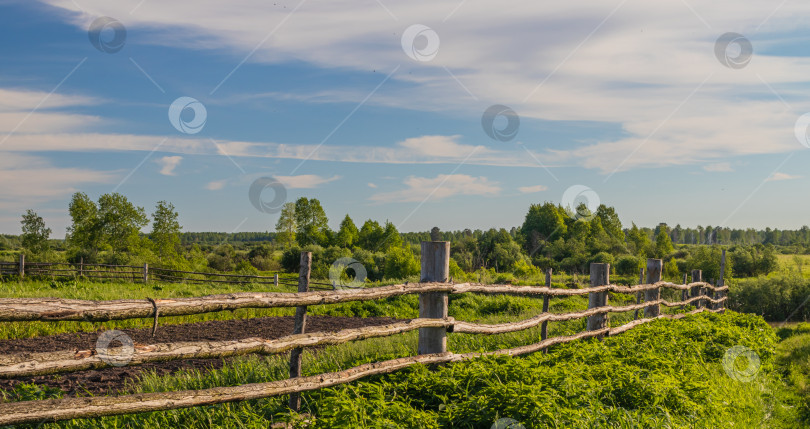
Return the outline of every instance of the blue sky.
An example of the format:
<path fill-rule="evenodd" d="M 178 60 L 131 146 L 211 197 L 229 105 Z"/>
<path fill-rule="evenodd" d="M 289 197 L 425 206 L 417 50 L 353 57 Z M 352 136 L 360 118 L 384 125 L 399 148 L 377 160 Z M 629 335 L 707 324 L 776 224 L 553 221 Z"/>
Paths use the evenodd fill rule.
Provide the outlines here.
<path fill-rule="evenodd" d="M 801 117 L 809 111 L 810 4 L 797 2 L 746 4 L 724 0 L 703 4 L 691 0 L 554 2 L 411 1 L 202 1 L 183 3 L 154 1 L 50 0 L 0 2 L 0 232 L 19 233 L 20 213 L 33 207 L 61 238 L 69 221 L 67 205 L 72 192 L 83 191 L 94 197 L 117 190 L 150 212 L 159 199 L 174 202 L 186 231 L 261 231 L 274 229 L 278 214 L 258 212 L 247 197 L 251 182 L 272 176 L 286 187 L 288 202 L 302 196 L 320 199 L 334 228 L 347 212 L 358 224 L 368 218 L 391 221 L 403 231 L 519 226 L 530 203 L 603 203 L 615 207 L 624 223 L 796 228 L 809 223 L 810 201 L 806 196 L 810 146 Z M 193 135 L 173 127 L 168 108 L 181 96 L 196 99 L 205 109 L 205 124 Z M 505 105 L 515 114 L 494 116 L 492 129 L 502 130 L 517 116 L 520 124 L 513 138 L 494 139 L 483 130 L 482 115 L 493 105 Z M 741 38 L 714 54 L 719 37 L 733 31 Z M 108 45 L 121 28 L 127 31 L 121 48 Z M 186 108 L 175 123 L 199 119 Z M 105 22 L 95 47 L 91 30 Z M 274 199 L 270 189 L 261 198 Z"/>

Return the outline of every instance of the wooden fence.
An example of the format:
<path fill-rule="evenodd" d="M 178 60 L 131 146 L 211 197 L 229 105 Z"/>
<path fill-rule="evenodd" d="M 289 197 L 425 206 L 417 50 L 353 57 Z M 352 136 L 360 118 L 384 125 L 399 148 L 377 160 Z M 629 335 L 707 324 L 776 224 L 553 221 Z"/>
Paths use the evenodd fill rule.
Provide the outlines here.
<path fill-rule="evenodd" d="M 25 260 L 25 254 L 20 254 L 18 262 L 0 262 L 0 276 L 23 278 L 27 277 L 74 278 L 83 278 L 105 280 L 118 280 L 147 283 L 151 280 L 178 283 L 217 283 L 240 284 L 272 284 L 276 286 L 298 286 L 297 278 L 283 273 L 276 273 L 271 276 L 231 274 L 212 272 L 187 271 L 151 266 L 147 264 L 137 265 L 93 264 L 81 261 L 77 263 L 57 262 L 30 262 Z M 334 289 L 334 284 L 322 282 L 312 282 L 310 286 L 314 289 Z"/>
<path fill-rule="evenodd" d="M 187 298 L 99 301 L 59 299 L 0 299 L 0 321 L 103 321 L 176 315 L 186 315 L 247 308 L 297 307 L 293 335 L 275 339 L 251 338 L 233 341 L 165 343 L 95 350 L 30 353 L 0 356 L 0 377 L 32 376 L 111 366 L 109 357 L 128 353 L 126 364 L 135 365 L 150 362 L 197 358 L 218 358 L 252 353 L 275 354 L 291 350 L 290 378 L 285 380 L 206 389 L 101 397 L 72 398 L 0 403 L 0 425 L 62 420 L 165 410 L 240 401 L 290 394 L 290 408 L 299 409 L 301 392 L 347 383 L 371 375 L 390 373 L 415 364 L 440 364 L 499 354 L 516 356 L 546 350 L 549 346 L 585 338 L 614 335 L 661 318 L 675 319 L 706 311 L 722 313 L 728 287 L 701 282 L 699 272 L 693 272 L 693 283 L 677 284 L 661 281 L 662 260 L 648 259 L 646 283 L 633 286 L 610 285 L 608 264 L 591 264 L 591 287 L 583 289 L 551 289 L 551 271 L 546 272 L 546 287 L 449 283 L 449 242 L 422 242 L 421 283 L 348 290 L 309 291 L 311 253 L 302 252 L 297 293 L 250 292 Z M 337 372 L 301 377 L 301 351 L 307 347 L 339 344 L 368 338 L 389 336 L 419 329 L 418 355 L 366 364 Z M 380 299 L 409 294 L 419 294 L 419 318 L 387 325 L 328 332 L 305 333 L 308 306 Z M 544 297 L 543 314 L 518 322 L 498 324 L 482 324 L 458 321 L 448 316 L 448 295 L 463 293 L 510 294 Z M 489 352 L 456 354 L 446 349 L 447 332 L 488 335 L 520 331 L 541 325 L 541 341 L 534 344 Z M 548 312 L 550 297 L 589 296 L 588 310 L 561 314 Z M 547 338 L 547 322 L 587 318 L 587 330 L 574 335 Z M 610 327 L 609 313 L 636 311 L 635 321 L 617 327 Z M 637 304 L 612 307 L 607 297 L 611 293 L 636 294 Z M 662 288 L 684 291 L 687 295 L 680 302 L 670 302 L 659 297 Z M 681 307 L 695 303 L 695 311 L 677 314 L 661 314 L 660 307 Z M 644 318 L 637 318 L 642 309 Z"/>

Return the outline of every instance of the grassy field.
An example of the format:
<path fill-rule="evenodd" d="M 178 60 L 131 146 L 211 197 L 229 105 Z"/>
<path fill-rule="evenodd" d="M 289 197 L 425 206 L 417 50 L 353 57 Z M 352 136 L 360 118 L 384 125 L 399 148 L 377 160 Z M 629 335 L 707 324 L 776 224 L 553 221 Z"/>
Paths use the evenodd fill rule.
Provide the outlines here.
<path fill-rule="evenodd" d="M 805 427 L 808 420 L 806 403 L 810 366 L 807 360 L 810 329 L 796 324 L 777 333 L 759 318 L 730 312 L 726 315 L 695 316 L 679 321 L 657 321 L 602 342 L 584 341 L 554 347 L 549 355 L 537 354 L 523 358 L 495 358 L 449 365 L 433 372 L 420 367 L 303 395 L 303 415 L 290 414 L 284 397 L 182 410 L 51 424 L 42 427 L 87 428 L 159 427 L 222 428 L 265 428 L 269 421 L 294 421 L 298 427 L 443 427 L 488 428 L 500 418 L 514 418 L 527 427 Z M 188 285 L 32 281 L 14 282 L 0 284 L 0 297 L 56 297 L 96 299 L 179 297 L 242 291 L 268 290 L 266 286 Z M 136 392 L 194 389 L 285 379 L 288 371 L 288 355 L 239 357 L 228 362 L 222 369 L 209 372 L 190 370 L 167 376 L 147 375 L 129 391 Z M 416 354 L 417 333 L 365 340 L 304 353 L 305 375 L 340 370 L 364 363 Z M 542 312 L 542 298 L 467 295 L 451 295 L 449 314 L 459 320 L 499 323 L 524 319 Z M 419 309 L 415 295 L 370 302 L 310 307 L 310 313 L 364 317 L 371 316 L 416 317 Z M 17 338 L 85 330 L 151 326 L 151 320 L 101 322 L 0 323 L 0 338 Z M 539 340 L 539 327 L 521 332 L 493 336 L 449 334 L 447 347 L 454 352 L 485 351 L 533 343 Z M 753 382 L 745 383 L 729 378 L 720 363 L 725 350 L 740 343 L 756 351 L 762 360 L 762 370 Z M 163 324 L 264 316 L 292 315 L 293 309 L 244 310 L 160 319 Z M 5 393 L 8 401 L 58 396 L 62 393 L 28 387 Z M 587 308 L 587 297 L 572 297 L 551 300 L 551 311 L 566 312 Z M 584 320 L 550 324 L 551 336 L 575 333 L 584 329 Z M 612 327 L 632 320 L 632 314 L 611 314 Z M 634 296 L 614 295 L 610 301 L 617 304 L 634 302 Z"/>

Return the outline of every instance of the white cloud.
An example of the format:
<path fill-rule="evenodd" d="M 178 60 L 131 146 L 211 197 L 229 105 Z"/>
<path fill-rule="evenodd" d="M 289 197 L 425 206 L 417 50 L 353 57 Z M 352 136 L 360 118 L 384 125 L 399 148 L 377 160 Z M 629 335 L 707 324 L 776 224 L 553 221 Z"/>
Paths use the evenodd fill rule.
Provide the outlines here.
<path fill-rule="evenodd" d="M 796 175 L 791 175 L 786 173 L 776 172 L 767 179 L 767 181 L 775 181 L 790 180 L 802 178 L 802 176 Z"/>
<path fill-rule="evenodd" d="M 716 163 L 703 166 L 703 170 L 710 172 L 732 172 L 734 171 L 729 162 L 722 162 L 720 163 Z"/>
<path fill-rule="evenodd" d="M 177 174 L 174 171 L 179 164 L 183 158 L 182 156 L 165 156 L 160 159 L 155 161 L 157 163 L 161 166 L 160 174 L 164 175 L 173 176 Z"/>
<path fill-rule="evenodd" d="M 726 157 L 791 151 L 797 148 L 791 129 L 798 115 L 810 110 L 801 84 L 810 73 L 810 58 L 776 56 L 762 53 L 781 51 L 780 43 L 795 43 L 793 32 L 804 30 L 810 10 L 810 2 L 788 2 L 778 8 L 771 3 L 719 0 L 688 7 L 680 0 L 662 0 L 653 4 L 597 2 L 584 9 L 579 3 L 505 1 L 501 2 L 468 2 L 459 7 L 457 0 L 420 1 L 388 5 L 395 19 L 384 8 L 357 1 L 302 3 L 295 13 L 257 0 L 236 0 L 225 5 L 215 0 L 200 0 L 192 7 L 172 2 L 147 2 L 130 15 L 133 4 L 100 0 L 83 0 L 81 8 L 70 0 L 44 0 L 53 6 L 71 11 L 70 20 L 84 31 L 96 16 L 125 16 L 127 27 L 147 29 L 138 42 L 225 52 L 238 61 L 255 48 L 257 39 L 265 41 L 250 58 L 251 62 L 273 63 L 300 61 L 331 69 L 388 72 L 399 66 L 391 81 L 369 98 L 367 103 L 424 111 L 437 111 L 479 119 L 485 104 L 474 99 L 511 106 L 523 117 L 557 121 L 594 121 L 622 126 L 622 137 L 601 139 L 591 145 L 540 154 L 546 165 L 579 165 L 606 173 L 631 169 L 721 161 Z M 727 69 L 714 56 L 714 42 L 724 29 L 733 29 L 751 37 L 756 55 L 743 70 Z M 402 50 L 400 36 L 409 23 L 423 23 L 435 28 L 442 42 L 435 60 L 427 62 L 411 61 Z M 366 156 L 360 147 L 340 158 L 394 162 L 402 148 L 415 160 L 435 152 L 443 163 L 460 155 L 448 141 L 434 146 L 408 142 L 386 152 Z M 313 89 L 313 94 L 271 94 L 266 96 L 323 101 L 362 101 L 371 88 L 327 91 Z M 281 152 L 308 151 L 311 147 L 277 149 Z M 780 98 L 790 100 L 791 111 L 787 112 Z M 271 39 L 266 31 L 282 23 Z M 437 21 L 450 11 L 455 11 L 450 19 Z M 286 157 L 300 157 L 301 153 L 285 153 Z M 532 137 L 519 133 L 521 141 Z"/>
<path fill-rule="evenodd" d="M 368 183 L 368 186 L 371 188 L 377 188 L 378 186 L 376 184 L 372 183 Z"/>
<path fill-rule="evenodd" d="M 401 190 L 374 194 L 368 199 L 378 202 L 420 202 L 427 199 L 435 201 L 448 198 L 457 195 L 473 195 L 490 196 L 497 195 L 501 190 L 497 183 L 490 182 L 486 177 L 474 177 L 462 174 L 447 175 L 443 174 L 434 178 L 418 177 L 411 176 L 406 179 L 404 183 L 408 188 Z"/>
<path fill-rule="evenodd" d="M 308 189 L 315 188 L 321 185 L 335 181 L 342 177 L 337 175 L 327 178 L 315 175 L 298 175 L 296 176 L 274 176 L 277 180 L 290 189 L 296 189 L 301 188 Z"/>
<path fill-rule="evenodd" d="M 548 189 L 546 186 L 542 185 L 537 185 L 533 186 L 519 187 L 518 190 L 522 193 L 535 193 L 547 190 Z"/>
<path fill-rule="evenodd" d="M 0 204 L 3 214 L 18 212 L 22 213 L 25 209 L 56 200 L 65 199 L 85 186 L 91 184 L 105 184 L 120 180 L 120 172 L 94 170 L 78 168 L 69 168 L 53 166 L 48 160 L 34 156 L 11 153 L 3 153 L 0 157 L 0 188 Z M 15 224 L 7 224 L 0 221 L 0 226 L 9 231 L 19 229 L 19 218 Z"/>
<path fill-rule="evenodd" d="M 223 180 L 215 181 L 210 182 L 205 185 L 205 189 L 213 191 L 220 190 L 224 188 L 228 181 L 227 179 Z"/>

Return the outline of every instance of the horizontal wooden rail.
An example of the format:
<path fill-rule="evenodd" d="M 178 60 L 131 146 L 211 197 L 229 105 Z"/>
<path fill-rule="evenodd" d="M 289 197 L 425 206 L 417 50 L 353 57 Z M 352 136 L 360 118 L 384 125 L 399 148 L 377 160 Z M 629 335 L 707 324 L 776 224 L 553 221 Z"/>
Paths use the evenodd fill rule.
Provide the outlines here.
<path fill-rule="evenodd" d="M 649 285 L 640 285 L 632 287 L 609 285 L 580 289 L 557 289 L 527 286 L 435 283 L 422 283 L 404 284 L 371 288 L 330 291 L 316 291 L 297 293 L 269 292 L 247 292 L 187 298 L 155 299 L 161 316 L 179 316 L 249 308 L 267 308 L 304 306 L 341 303 L 355 301 L 366 301 L 397 296 L 430 292 L 524 294 L 558 296 L 584 295 L 589 293 L 608 291 L 623 293 L 633 293 L 658 287 L 668 287 L 685 290 L 694 286 L 710 287 L 720 291 L 727 290 L 727 286 L 718 288 L 702 282 L 683 285 L 662 282 Z M 47 298 L 0 298 L 0 321 L 103 321 L 153 317 L 154 308 L 150 300 L 121 300 L 99 301 Z"/>
<path fill-rule="evenodd" d="M 187 359 L 218 358 L 256 353 L 261 354 L 277 354 L 296 348 L 338 344 L 370 338 L 389 336 L 428 327 L 450 327 L 455 323 L 453 319 L 414 319 L 409 321 L 385 325 L 341 330 L 337 332 L 317 332 L 294 335 L 273 339 L 249 338 L 231 341 L 213 341 L 166 343 L 149 345 L 136 344 L 127 365 L 135 365 L 151 362 Z M 110 366 L 96 350 L 79 350 L 36 353 L 26 353 L 0 356 L 0 378 L 41 375 L 101 368 Z M 117 361 L 122 355 L 123 346 L 108 349 L 105 355 L 114 356 Z"/>
<path fill-rule="evenodd" d="M 88 397 L 0 403 L 0 425 L 5 425 L 42 422 L 167 410 L 271 397 L 286 394 L 309 391 L 351 382 L 368 376 L 389 373 L 417 364 L 435 364 L 455 362 L 486 356 L 499 355 L 517 356 L 536 352 L 553 345 L 606 334 L 614 335 L 659 318 L 679 318 L 706 311 L 715 312 L 723 311 L 703 308 L 686 314 L 658 316 L 658 318 L 637 320 L 621 327 L 582 332 L 571 336 L 554 337 L 531 345 L 482 353 L 457 354 L 452 352 L 408 357 L 367 364 L 336 372 L 263 383 L 195 390 L 149 393 L 110 397 Z"/>
<path fill-rule="evenodd" d="M 127 365 L 137 365 L 149 362 L 199 358 L 218 358 L 255 353 L 262 354 L 277 354 L 294 348 L 338 344 L 368 338 L 388 336 L 427 327 L 445 327 L 449 332 L 488 335 L 515 332 L 535 327 L 547 321 L 564 321 L 580 319 L 599 314 L 635 311 L 651 305 L 663 304 L 672 308 L 702 299 L 715 303 L 725 302 L 726 298 L 714 299 L 703 297 L 696 297 L 682 302 L 671 302 L 661 299 L 634 305 L 598 307 L 579 312 L 555 314 L 547 312 L 522 321 L 499 324 L 481 324 L 445 319 L 418 319 L 386 325 L 343 330 L 333 333 L 317 332 L 272 339 L 250 338 L 232 341 L 184 342 L 147 345 L 136 345 Z M 0 378 L 40 375 L 83 370 L 110 366 L 96 350 L 82 350 L 16 354 L 0 356 Z M 121 356 L 121 347 L 108 350 L 110 356 Z"/>

